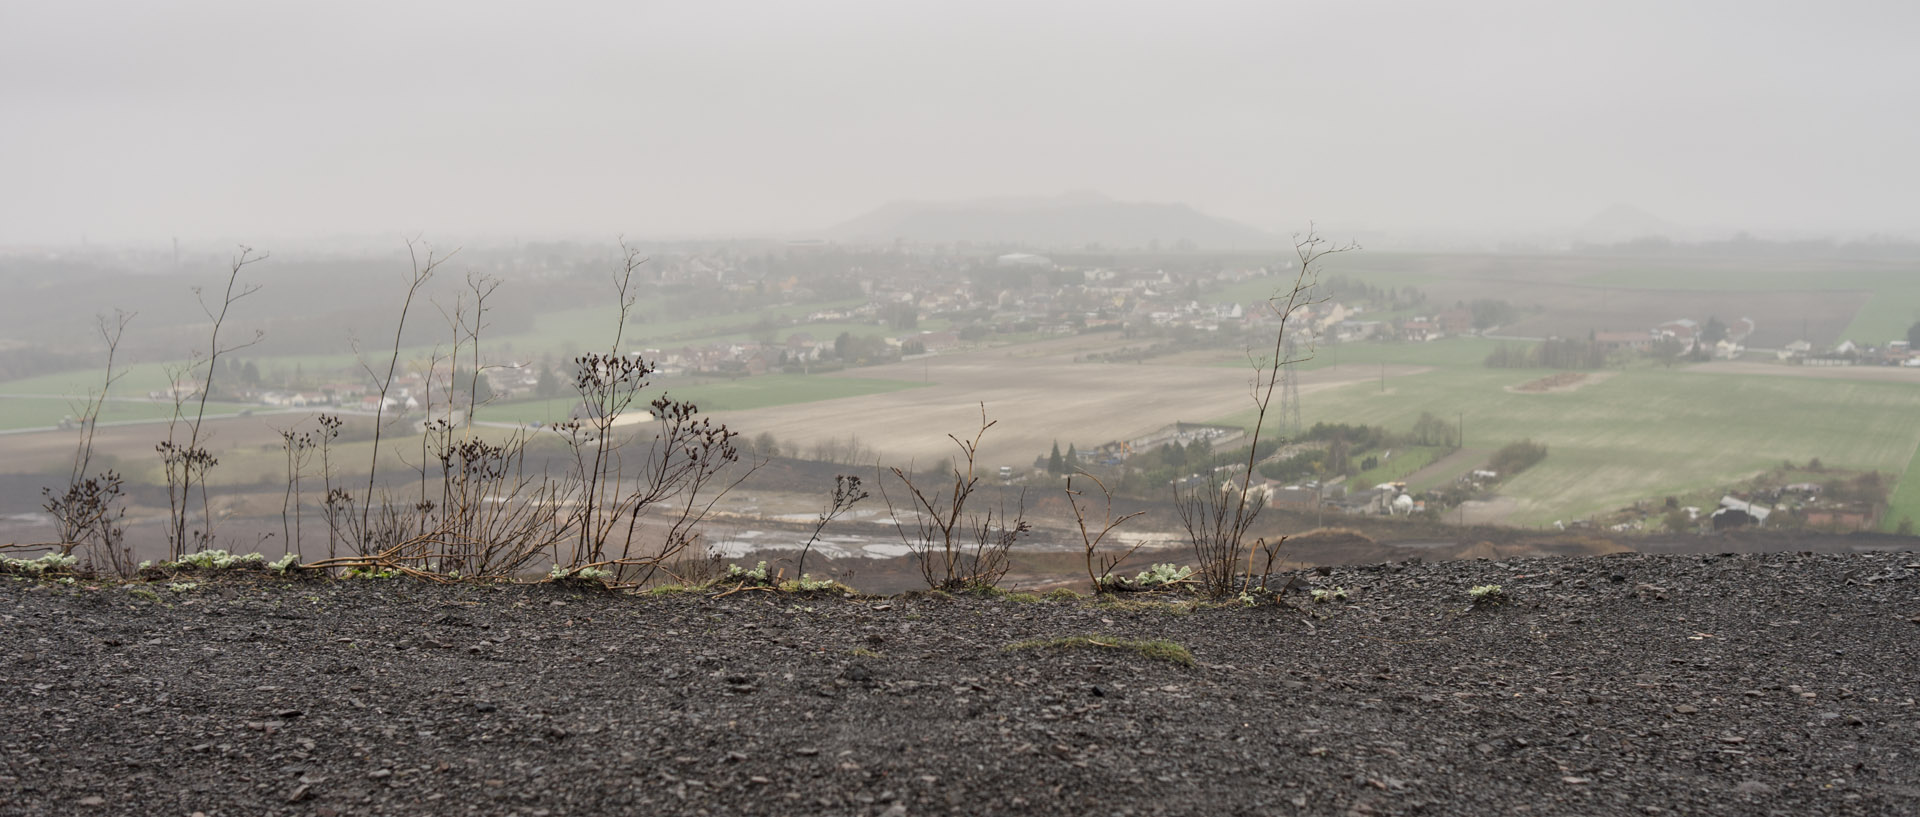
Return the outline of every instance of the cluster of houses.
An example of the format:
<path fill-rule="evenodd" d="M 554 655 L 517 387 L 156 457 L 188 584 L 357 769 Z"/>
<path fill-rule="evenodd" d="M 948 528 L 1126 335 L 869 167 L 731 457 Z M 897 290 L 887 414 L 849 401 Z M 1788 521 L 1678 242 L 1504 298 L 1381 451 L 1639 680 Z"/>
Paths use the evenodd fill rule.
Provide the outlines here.
<path fill-rule="evenodd" d="M 1561 527 L 1604 527 L 1616 532 L 1635 532 L 1662 528 L 1678 531 L 1673 522 L 1663 522 L 1663 516 L 1677 514 L 1684 518 L 1685 529 L 1725 531 L 1747 528 L 1803 528 L 1836 531 L 1872 530 L 1880 524 L 1884 508 L 1882 504 L 1848 495 L 1836 495 L 1831 484 L 1803 481 L 1782 485 L 1750 487 L 1726 493 L 1711 507 L 1669 505 L 1664 512 L 1649 502 L 1622 509 L 1602 518 L 1563 523 Z"/>
<path fill-rule="evenodd" d="M 383 399 L 377 389 L 364 382 L 341 381 L 321 383 L 313 388 L 299 390 L 273 389 L 239 391 L 231 399 L 275 408 L 297 409 L 326 407 L 368 412 L 383 410 L 390 412 L 421 410 L 428 399 L 436 406 L 464 406 L 472 392 L 465 384 L 450 388 L 443 370 L 432 384 L 423 373 L 413 372 L 397 375 Z M 483 370 L 487 389 L 497 398 L 530 393 L 538 383 L 539 375 L 534 365 L 491 366 Z M 196 397 L 201 387 L 199 381 L 177 381 L 168 389 L 148 393 L 152 399 L 183 399 Z"/>
<path fill-rule="evenodd" d="M 1872 529 L 1880 523 L 1880 509 L 1875 503 L 1829 496 L 1828 486 L 1813 482 L 1799 482 L 1775 488 L 1767 488 L 1723 496 L 1718 507 L 1708 514 L 1713 530 L 1721 530 L 1749 526 L 1765 527 L 1776 513 L 1787 513 L 1798 526 L 1817 529 L 1850 531 Z M 1699 517 L 1698 509 L 1689 508 L 1690 516 Z"/>
<path fill-rule="evenodd" d="M 1710 342 L 1706 339 L 1707 327 L 1688 317 L 1668 321 L 1644 331 L 1611 331 L 1594 333 L 1594 342 L 1611 351 L 1646 353 L 1653 351 L 1658 345 L 1670 345 L 1679 356 L 1709 356 L 1719 359 L 1736 359 L 1746 351 L 1745 342 L 1758 327 L 1751 318 L 1742 317 L 1726 325 L 1722 336 Z"/>
<path fill-rule="evenodd" d="M 1817 351 L 1807 341 L 1795 341 L 1775 354 L 1780 360 L 1801 365 L 1816 366 L 1843 366 L 1866 365 L 1899 366 L 1920 368 L 1920 350 L 1915 350 L 1907 339 L 1897 339 L 1878 346 L 1863 346 L 1850 340 L 1842 342 L 1827 350 Z"/>
<path fill-rule="evenodd" d="M 868 357 L 870 363 L 954 351 L 1004 334 L 1063 335 L 1127 326 L 1200 332 L 1253 331 L 1271 328 L 1279 318 L 1265 302 L 1208 302 L 1196 296 L 1199 289 L 1273 275 L 1274 269 L 1250 268 L 1183 274 L 1160 269 L 1094 268 L 1068 271 L 1063 283 L 990 289 L 949 280 L 927 280 L 904 276 L 864 279 L 859 283 L 868 300 L 859 306 L 817 311 L 774 329 L 774 338 L 677 346 L 662 344 L 636 349 L 669 374 L 755 375 L 806 368 L 842 358 L 838 334 L 809 332 L 809 325 L 859 323 L 879 326 L 904 313 L 913 317 L 909 324 L 941 316 L 963 316 L 941 330 L 901 330 L 878 337 L 883 354 Z M 1329 301 L 1307 305 L 1295 313 L 1289 324 L 1315 340 L 1407 339 L 1424 341 L 1473 332 L 1472 314 L 1462 309 L 1392 322 L 1356 320 L 1369 305 Z M 993 263 L 996 269 L 1033 274 L 1032 281 L 1063 281 L 1050 259 L 1025 252 L 999 256 Z"/>
<path fill-rule="evenodd" d="M 1430 342 L 1450 337 L 1476 335 L 1473 313 L 1465 309 L 1446 310 L 1429 315 L 1409 317 L 1395 321 L 1353 319 L 1347 316 L 1364 311 L 1364 304 L 1346 308 L 1336 302 L 1333 313 L 1323 320 L 1322 330 L 1328 332 L 1333 340 L 1342 342 L 1368 340 L 1396 340 L 1414 342 Z"/>
<path fill-rule="evenodd" d="M 1710 342 L 1706 339 L 1707 329 L 1697 321 L 1685 318 L 1668 321 L 1645 331 L 1597 332 L 1594 337 L 1595 342 L 1612 351 L 1651 352 L 1659 345 L 1668 344 L 1680 355 L 1706 357 L 1726 360 L 1737 359 L 1748 351 L 1746 341 L 1757 328 L 1753 319 L 1742 317 L 1725 325 L 1724 335 Z M 1822 350 L 1807 340 L 1796 340 L 1772 352 L 1777 360 L 1792 364 L 1814 366 L 1838 366 L 1871 365 L 1920 367 L 1920 350 L 1914 350 L 1907 339 L 1896 339 L 1880 345 L 1864 345 L 1848 340 Z"/>

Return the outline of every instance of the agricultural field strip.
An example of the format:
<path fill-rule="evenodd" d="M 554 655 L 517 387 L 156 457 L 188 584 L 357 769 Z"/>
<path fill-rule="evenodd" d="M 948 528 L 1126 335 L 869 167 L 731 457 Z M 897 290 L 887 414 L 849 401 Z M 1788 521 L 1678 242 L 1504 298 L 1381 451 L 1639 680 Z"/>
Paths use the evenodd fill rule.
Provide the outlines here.
<path fill-rule="evenodd" d="M 647 403 L 660 393 L 695 403 L 704 411 L 730 411 L 833 400 L 924 387 L 929 383 L 862 377 L 832 377 L 801 375 L 764 375 L 730 380 L 709 379 L 704 382 L 688 382 L 678 379 L 665 379 L 635 401 L 634 410 L 645 410 Z M 572 398 L 552 398 L 510 402 L 483 406 L 476 416 L 485 421 L 532 423 L 566 419 L 574 405 Z"/>
<path fill-rule="evenodd" d="M 482 348 L 489 358 L 497 355 L 521 359 L 537 359 L 540 355 L 603 349 L 610 344 L 617 311 L 610 306 L 539 313 L 533 331 L 482 337 Z M 834 301 L 776 307 L 756 312 L 629 326 L 622 342 L 628 348 L 656 345 L 675 348 L 745 338 L 745 334 L 708 333 L 713 328 L 749 324 L 764 315 L 804 317 L 814 311 L 858 305 L 862 301 Z M 238 355 L 267 373 L 290 373 L 298 366 L 315 377 L 357 383 L 367 380 L 359 369 L 362 359 L 383 363 L 392 350 L 371 349 L 364 354 L 324 354 L 256 356 Z M 83 369 L 0 382 L 0 394 L 60 394 L 80 396 L 98 388 L 103 373 L 96 369 Z M 140 363 L 120 367 L 126 374 L 115 386 L 114 395 L 139 396 L 166 388 L 178 363 Z M 817 340 L 830 340 L 841 331 L 863 328 L 874 334 L 889 333 L 885 326 L 835 323 L 811 330 L 806 323 L 779 329 L 780 339 L 797 332 L 811 332 Z M 452 347 L 446 345 L 405 347 L 400 351 L 403 371 L 416 362 L 425 362 L 437 352 L 445 355 Z"/>
<path fill-rule="evenodd" d="M 982 403 L 995 426 L 982 441 L 980 465 L 1025 467 L 1057 442 L 1086 447 L 1138 437 L 1177 421 L 1198 421 L 1218 413 L 1219 407 L 1250 405 L 1246 375 L 1212 367 L 1071 363 L 1073 355 L 1112 340 L 1070 338 L 1008 349 L 993 349 L 860 369 L 859 377 L 884 377 L 901 381 L 931 379 L 931 387 L 842 399 L 820 407 L 801 405 L 717 413 L 717 418 L 749 434 L 768 432 L 783 444 L 807 445 L 853 435 L 891 463 L 936 462 L 959 453 L 947 434 L 970 436 L 979 425 Z M 1374 372 L 1342 368 L 1309 373 L 1301 377 L 1303 394 L 1378 375 Z M 1391 373 L 1414 373 L 1419 367 L 1394 366 Z"/>
<path fill-rule="evenodd" d="M 1551 452 L 1546 461 L 1502 486 L 1502 492 L 1518 499 L 1517 523 L 1544 523 L 1617 508 L 1638 500 L 1736 482 L 1787 460 L 1804 461 L 1817 456 L 1832 466 L 1899 473 L 1906 469 L 1920 438 L 1920 426 L 1910 422 L 1915 388 L 1896 384 L 1733 375 L 1706 377 L 1680 372 L 1634 370 L 1571 393 L 1511 394 L 1502 390 L 1549 373 L 1535 370 L 1439 370 L 1423 374 L 1388 378 L 1384 394 L 1376 384 L 1360 383 L 1320 392 L 1303 401 L 1304 420 L 1376 424 L 1408 429 L 1423 410 L 1448 418 L 1464 412 L 1468 445 L 1486 449 L 1526 437 L 1547 443 Z M 1246 425 L 1251 413 L 1239 412 L 1216 420 Z"/>

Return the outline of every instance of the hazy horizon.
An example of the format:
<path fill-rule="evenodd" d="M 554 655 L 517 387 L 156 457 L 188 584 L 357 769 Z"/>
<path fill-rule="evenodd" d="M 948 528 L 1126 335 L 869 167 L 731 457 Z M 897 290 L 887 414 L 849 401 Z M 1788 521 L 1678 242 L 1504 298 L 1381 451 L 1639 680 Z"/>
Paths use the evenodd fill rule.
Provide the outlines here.
<path fill-rule="evenodd" d="M 977 4 L 933 9 L 881 4 L 524 7 L 516 4 L 267 6 L 257 3 L 13 5 L 0 31 L 0 97 L 13 116 L 0 137 L 0 244 L 246 240 L 262 245 L 335 236 L 598 237 L 811 236 L 895 200 L 948 201 L 1094 190 L 1122 201 L 1185 203 L 1209 215 L 1284 234 L 1313 218 L 1332 231 L 1520 235 L 1569 231 L 1617 202 L 1702 234 L 1914 233 L 1920 114 L 1899 103 L 1920 76 L 1920 56 L 1901 42 L 1920 17 L 1909 4 L 1668 3 L 1589 4 L 1227 3 L 1166 14 L 1164 5 Z"/>

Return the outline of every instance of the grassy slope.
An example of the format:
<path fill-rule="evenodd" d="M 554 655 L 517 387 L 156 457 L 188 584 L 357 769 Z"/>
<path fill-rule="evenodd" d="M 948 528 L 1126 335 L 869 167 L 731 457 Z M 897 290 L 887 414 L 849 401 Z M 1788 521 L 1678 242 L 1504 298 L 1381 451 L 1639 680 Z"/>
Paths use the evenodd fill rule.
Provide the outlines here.
<path fill-rule="evenodd" d="M 1446 453 L 1448 449 L 1424 446 L 1401 447 L 1391 449 L 1392 457 L 1382 462 L 1374 468 L 1356 475 L 1350 482 L 1358 486 L 1369 486 L 1391 481 L 1399 481 L 1430 464 Z"/>
<path fill-rule="evenodd" d="M 1637 500 L 1733 482 L 1789 459 L 1800 462 L 1817 456 L 1832 466 L 1904 472 L 1920 443 L 1920 426 L 1910 420 L 1915 390 L 1903 384 L 1689 373 L 1647 368 L 1633 369 L 1571 392 L 1521 395 L 1504 390 L 1551 373 L 1543 370 L 1495 370 L 1456 364 L 1418 375 L 1388 378 L 1384 394 L 1376 383 L 1359 383 L 1309 395 L 1303 402 L 1304 421 L 1360 422 L 1407 430 L 1423 410 L 1450 418 L 1464 412 L 1468 446 L 1491 449 L 1511 440 L 1530 438 L 1549 444 L 1549 459 L 1510 482 L 1503 491 L 1522 502 L 1513 522 L 1539 524 L 1619 507 Z M 1433 346 L 1380 346 L 1376 349 L 1411 349 L 1428 365 L 1445 354 Z M 1251 423 L 1251 411 L 1223 418 L 1223 422 Z"/>

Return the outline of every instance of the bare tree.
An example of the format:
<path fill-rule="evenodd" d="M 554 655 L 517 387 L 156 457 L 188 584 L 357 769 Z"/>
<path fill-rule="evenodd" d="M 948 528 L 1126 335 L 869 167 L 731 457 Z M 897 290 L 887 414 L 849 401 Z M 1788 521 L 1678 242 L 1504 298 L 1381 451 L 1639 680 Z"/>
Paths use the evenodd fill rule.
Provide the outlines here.
<path fill-rule="evenodd" d="M 1357 243 L 1336 245 L 1320 237 L 1312 226 L 1304 235 L 1295 235 L 1294 247 L 1299 267 L 1293 285 L 1267 299 L 1267 306 L 1279 320 L 1271 353 L 1263 357 L 1248 353 L 1255 372 L 1250 382 L 1250 395 L 1256 409 L 1247 458 L 1236 485 L 1231 475 L 1221 478 L 1215 469 L 1201 485 L 1177 489 L 1174 502 L 1198 564 L 1201 587 L 1208 593 L 1218 597 L 1234 593 L 1239 564 L 1247 547 L 1246 536 L 1266 501 L 1252 485 L 1259 454 L 1259 443 L 1276 390 L 1287 367 L 1312 357 L 1312 346 L 1303 357 L 1288 357 L 1289 324 L 1296 313 L 1321 300 L 1314 297 L 1321 263 L 1327 256 L 1360 249 Z"/>

